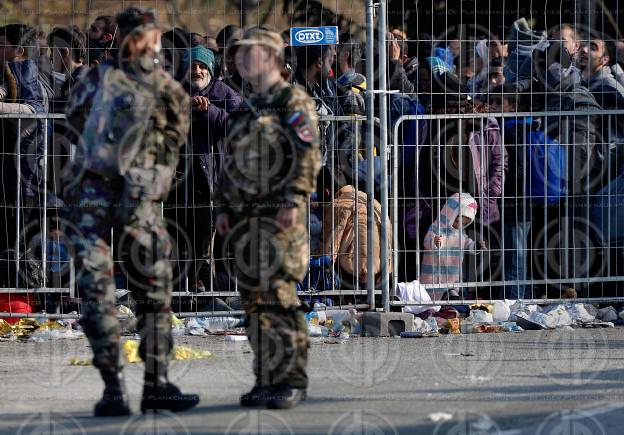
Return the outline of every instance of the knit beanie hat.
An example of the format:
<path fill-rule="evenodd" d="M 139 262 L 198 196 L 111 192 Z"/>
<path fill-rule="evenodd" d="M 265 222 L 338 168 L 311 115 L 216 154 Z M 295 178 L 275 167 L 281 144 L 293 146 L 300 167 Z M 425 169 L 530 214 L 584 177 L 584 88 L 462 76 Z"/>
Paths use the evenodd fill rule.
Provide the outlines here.
<path fill-rule="evenodd" d="M 183 69 L 186 70 L 190 66 L 193 61 L 198 61 L 204 63 L 208 69 L 212 77 L 214 77 L 215 62 L 215 58 L 214 54 L 211 50 L 204 46 L 198 45 L 185 52 L 183 59 Z"/>

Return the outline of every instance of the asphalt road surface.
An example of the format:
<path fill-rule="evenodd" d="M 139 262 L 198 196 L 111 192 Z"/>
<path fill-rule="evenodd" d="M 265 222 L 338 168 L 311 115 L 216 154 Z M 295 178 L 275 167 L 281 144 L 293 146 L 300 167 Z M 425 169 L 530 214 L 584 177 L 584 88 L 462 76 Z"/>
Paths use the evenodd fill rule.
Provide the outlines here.
<path fill-rule="evenodd" d="M 87 340 L 34 343 L 0 342 L 0 434 L 169 434 L 423 434 L 584 435 L 624 433 L 624 335 L 620 329 L 578 329 L 571 331 L 529 331 L 522 333 L 480 334 L 414 339 L 384 338 L 353 338 L 337 344 L 325 338 L 314 342 L 310 351 L 310 378 L 309 399 L 294 410 L 278 411 L 240 409 L 237 398 L 252 386 L 251 353 L 247 342 L 226 342 L 223 337 L 176 337 L 176 343 L 212 351 L 212 359 L 172 362 L 170 378 L 185 391 L 199 392 L 202 401 L 195 410 L 180 414 L 140 415 L 139 410 L 143 364 L 128 364 L 125 370 L 134 416 L 126 418 L 91 418 L 93 404 L 101 396 L 102 384 L 94 367 L 69 366 L 69 358 L 90 358 Z"/>

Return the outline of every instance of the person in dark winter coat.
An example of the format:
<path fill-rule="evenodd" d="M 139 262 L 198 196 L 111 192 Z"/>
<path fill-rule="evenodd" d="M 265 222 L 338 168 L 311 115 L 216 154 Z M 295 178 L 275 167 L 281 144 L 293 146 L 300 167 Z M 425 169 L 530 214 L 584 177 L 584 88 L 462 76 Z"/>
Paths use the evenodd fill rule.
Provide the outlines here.
<path fill-rule="evenodd" d="M 38 206 L 38 193 L 42 188 L 42 176 L 39 164 L 44 148 L 44 121 L 33 119 L 22 119 L 18 129 L 18 119 L 0 119 L 0 132 L 3 138 L 2 159 L 2 176 L 3 186 L 0 201 L 8 206 L 4 208 L 0 220 L 0 226 L 7 232 L 2 238 L 0 245 L 2 251 L 15 248 L 15 208 L 9 207 L 17 202 L 18 183 L 23 205 L 27 210 L 24 220 L 24 227 L 33 219 Z M 0 28 L 0 113 L 10 113 L 41 114 L 47 111 L 42 84 L 39 79 L 39 73 L 36 61 L 28 57 L 27 47 L 35 45 L 33 29 L 23 24 L 9 24 Z M 20 141 L 21 157 L 20 161 L 21 177 L 18 179 L 15 151 L 18 133 L 21 137 Z"/>
<path fill-rule="evenodd" d="M 190 261 L 184 266 L 189 266 L 188 275 L 191 280 L 191 286 L 200 289 L 209 282 L 209 277 L 203 272 L 207 270 L 204 260 L 208 254 L 212 237 L 212 195 L 220 173 L 225 154 L 225 139 L 229 114 L 240 106 L 243 100 L 239 94 L 221 81 L 215 78 L 215 57 L 211 50 L 203 46 L 196 46 L 186 52 L 181 63 L 189 80 L 187 87 L 192 99 L 191 129 L 187 146 L 186 159 L 182 159 L 178 168 L 178 173 L 183 174 L 184 180 L 176 191 L 173 199 L 176 205 L 175 218 L 189 237 L 192 246 L 187 247 Z M 189 204 L 192 211 L 189 216 Z"/>

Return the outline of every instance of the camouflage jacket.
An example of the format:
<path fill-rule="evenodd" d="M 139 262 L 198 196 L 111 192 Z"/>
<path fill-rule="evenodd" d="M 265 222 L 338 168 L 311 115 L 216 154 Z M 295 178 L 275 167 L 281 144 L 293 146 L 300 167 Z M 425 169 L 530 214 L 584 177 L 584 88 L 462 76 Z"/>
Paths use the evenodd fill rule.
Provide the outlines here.
<path fill-rule="evenodd" d="M 272 213 L 277 208 L 287 206 L 305 207 L 309 196 L 315 189 L 317 176 L 321 165 L 321 157 L 317 116 L 314 103 L 302 87 L 281 81 L 264 94 L 254 94 L 241 109 L 230 116 L 231 124 L 226 142 L 226 157 L 216 196 L 218 212 L 241 215 L 251 211 Z"/>
<path fill-rule="evenodd" d="M 152 56 L 144 56 L 134 61 L 123 65 L 121 69 L 129 81 L 139 81 L 148 88 L 153 99 L 150 103 L 151 112 L 145 115 L 148 127 L 141 133 L 142 137 L 135 153 L 125 155 L 122 148 L 106 153 L 93 153 L 92 136 L 84 134 L 92 107 L 97 107 L 97 100 L 106 69 L 101 66 L 91 69 L 73 89 L 66 110 L 66 116 L 77 147 L 75 165 L 84 170 L 106 175 L 106 170 L 117 166 L 121 169 L 119 175 L 124 175 L 126 179 L 152 188 L 152 199 L 160 199 L 168 193 L 179 157 L 179 149 L 186 143 L 190 122 L 190 98 L 179 83 L 155 63 Z M 132 110 L 132 98 L 125 104 Z M 123 132 L 112 132 L 109 134 L 123 134 Z M 115 162 L 102 161 L 107 159 L 116 160 Z M 135 104 L 136 111 L 142 108 Z"/>

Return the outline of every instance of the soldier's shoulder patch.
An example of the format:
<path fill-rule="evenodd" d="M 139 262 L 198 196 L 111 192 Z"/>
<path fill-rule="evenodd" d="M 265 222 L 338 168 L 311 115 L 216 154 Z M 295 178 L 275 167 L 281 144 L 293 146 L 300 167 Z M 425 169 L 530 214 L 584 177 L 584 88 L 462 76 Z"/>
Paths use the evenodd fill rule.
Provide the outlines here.
<path fill-rule="evenodd" d="M 287 120 L 288 125 L 294 129 L 296 134 L 302 141 L 307 142 L 312 142 L 314 139 L 314 135 L 312 130 L 307 120 L 307 116 L 301 111 L 295 111 Z"/>

